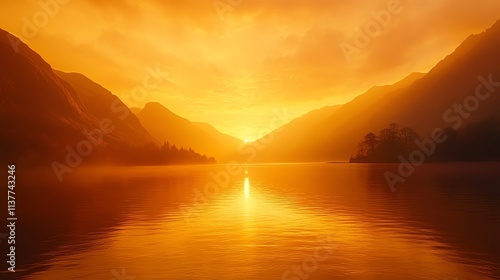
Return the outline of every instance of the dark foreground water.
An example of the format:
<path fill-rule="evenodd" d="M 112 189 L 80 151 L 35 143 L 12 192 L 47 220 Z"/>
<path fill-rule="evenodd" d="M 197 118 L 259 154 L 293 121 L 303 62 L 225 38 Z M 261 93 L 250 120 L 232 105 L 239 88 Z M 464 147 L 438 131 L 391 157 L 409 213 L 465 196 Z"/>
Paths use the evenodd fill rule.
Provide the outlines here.
<path fill-rule="evenodd" d="M 252 165 L 229 168 L 223 165 L 213 166 L 95 168 L 80 168 L 60 183 L 43 178 L 53 178 L 52 172 L 17 169 L 17 273 L 0 273 L 0 279 L 111 279 L 122 280 L 171 279 L 264 279 L 500 279 L 500 164 L 445 164 L 420 166 L 414 175 L 391 191 L 384 178 L 384 171 L 395 169 L 394 165 L 332 164 L 284 164 L 280 165 Z M 3 272 L 7 267 L 5 263 L 7 248 L 4 238 L 0 244 Z"/>

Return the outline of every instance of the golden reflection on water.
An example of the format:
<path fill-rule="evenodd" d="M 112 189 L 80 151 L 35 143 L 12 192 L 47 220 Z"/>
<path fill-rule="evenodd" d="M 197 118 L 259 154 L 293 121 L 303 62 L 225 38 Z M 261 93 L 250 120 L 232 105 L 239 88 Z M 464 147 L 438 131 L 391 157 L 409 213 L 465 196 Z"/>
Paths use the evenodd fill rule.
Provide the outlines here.
<path fill-rule="evenodd" d="M 81 271 L 92 271 L 92 279 L 111 279 L 109 270 L 125 267 L 130 275 L 140 279 L 281 279 L 282 275 L 294 265 L 301 265 L 303 261 L 325 246 L 319 239 L 329 239 L 328 258 L 318 261 L 317 269 L 310 273 L 311 279 L 390 279 L 426 278 L 445 279 L 457 275 L 469 275 L 475 268 L 473 263 L 462 265 L 458 252 L 438 239 L 434 230 L 409 224 L 408 219 L 394 210 L 392 198 L 373 197 L 369 187 L 357 173 L 350 174 L 348 187 L 335 184 L 335 180 L 327 181 L 320 197 L 315 197 L 312 193 L 277 192 L 277 186 L 288 184 L 302 184 L 302 190 L 307 190 L 308 184 L 312 184 L 314 177 L 304 176 L 304 183 L 295 178 L 282 182 L 272 178 L 279 170 L 271 169 L 268 177 L 249 175 L 248 170 L 204 204 L 194 209 L 188 223 L 181 212 L 160 206 L 162 200 L 171 195 L 168 188 L 162 188 L 160 194 L 152 195 L 148 204 L 144 204 L 144 208 L 155 206 L 165 210 L 158 219 L 149 219 L 138 213 L 130 212 L 125 221 L 98 239 L 98 243 L 80 251 L 54 253 L 56 257 L 50 261 L 51 268 L 38 274 L 36 279 L 80 279 Z M 193 188 L 191 184 L 185 184 L 182 189 Z M 315 185 L 321 185 L 323 181 L 316 181 Z M 355 207 L 349 208 L 349 203 L 354 203 Z M 181 195 L 190 196 L 190 191 Z"/>
<path fill-rule="evenodd" d="M 244 186 L 244 195 L 246 200 L 248 200 L 250 195 L 250 185 L 249 178 L 247 177 L 245 177 Z"/>

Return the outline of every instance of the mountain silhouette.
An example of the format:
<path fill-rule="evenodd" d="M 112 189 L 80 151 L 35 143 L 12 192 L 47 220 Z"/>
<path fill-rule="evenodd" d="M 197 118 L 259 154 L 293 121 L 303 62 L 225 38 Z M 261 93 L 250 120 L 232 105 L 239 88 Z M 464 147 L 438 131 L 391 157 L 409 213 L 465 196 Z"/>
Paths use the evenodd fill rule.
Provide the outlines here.
<path fill-rule="evenodd" d="M 121 141 L 136 146 L 144 145 L 148 143 L 159 143 L 144 129 L 135 115 L 119 98 L 103 87 L 81 74 L 77 73 L 66 73 L 59 71 L 54 71 L 58 76 L 70 84 L 76 91 L 80 99 L 91 115 L 98 119 L 109 118 L 116 127 L 113 134 L 109 137 L 116 137 L 115 141 Z"/>
<path fill-rule="evenodd" d="M 98 127 L 98 121 L 89 113 L 75 90 L 70 85 L 55 74 L 50 65 L 26 45 L 22 43 L 14 47 L 10 42 L 18 39 L 0 28 L 0 58 L 2 62 L 0 66 L 0 125 L 2 130 L 1 145 L 3 154 L 17 158 L 23 158 L 27 160 L 35 160 L 39 151 L 56 149 L 80 140 L 82 136 L 81 130 Z"/>
<path fill-rule="evenodd" d="M 193 163 L 207 163 L 215 161 L 198 154 L 187 145 L 182 149 L 159 142 L 142 126 L 139 120 L 119 98 L 98 84 L 81 74 L 75 73 L 66 73 L 54 70 L 43 58 L 14 36 L 0 29 L 0 58 L 2 62 L 0 66 L 0 125 L 2 132 L 0 138 L 0 145 L 3 158 L 11 163 L 21 162 L 35 164 L 61 162 L 68 162 L 68 155 L 73 153 L 72 158 L 79 164 L 82 160 L 84 151 L 92 150 L 88 155 L 95 162 L 101 161 L 130 164 L 160 164 Z M 86 149 L 81 148 L 83 141 L 87 143 Z M 89 148 L 90 143 L 96 147 Z"/>
<path fill-rule="evenodd" d="M 425 75 L 421 73 L 413 73 L 402 80 L 392 85 L 380 86 L 374 86 L 370 90 L 344 105 L 334 106 L 312 111 L 305 115 L 296 119 L 274 132 L 275 136 L 275 140 L 268 144 L 265 151 L 257 156 L 258 161 L 275 161 L 328 160 L 330 159 L 326 157 L 311 157 L 311 145 L 319 145 L 315 143 L 312 144 L 314 140 L 327 139 L 336 133 L 350 136 L 367 133 L 359 127 L 364 126 L 356 121 L 358 117 L 369 110 L 374 103 L 383 102 L 383 98 L 390 93 L 407 87 Z M 332 131 L 327 127 L 336 125 L 339 123 L 345 123 L 350 125 L 345 131 Z M 324 148 L 330 150 L 336 148 L 332 143 L 328 143 Z M 304 128 L 307 128 L 308 133 L 304 134 Z M 284 146 L 284 142 L 289 143 Z"/>
<path fill-rule="evenodd" d="M 179 147 L 190 147 L 200 153 L 215 157 L 220 162 L 227 160 L 237 151 L 238 145 L 243 141 L 234 137 L 223 134 L 218 131 L 209 124 L 192 122 L 175 114 L 159 103 L 154 102 L 146 104 L 144 108 L 136 114 L 141 123 L 155 138 L 161 142 L 168 142 Z"/>
<path fill-rule="evenodd" d="M 278 139 L 269 144 L 257 159 L 264 161 L 323 161 L 333 160 L 346 161 L 356 150 L 356 146 L 366 133 L 372 131 L 377 132 L 390 123 L 397 123 L 403 127 L 411 127 L 423 137 L 429 137 L 433 129 L 453 126 L 458 123 L 456 113 L 451 113 L 444 119 L 444 114 L 454 109 L 454 104 L 463 104 L 467 97 L 474 96 L 476 88 L 481 84 L 483 93 L 487 90 L 484 82 L 491 79 L 496 82 L 500 82 L 500 23 L 498 20 L 491 28 L 480 34 L 470 36 L 451 54 L 441 61 L 427 74 L 413 74 L 393 86 L 376 87 L 342 106 L 320 125 L 303 127 L 303 133 L 294 134 L 294 145 L 287 145 L 288 139 Z M 498 118 L 500 114 L 500 87 L 496 94 L 492 94 L 486 101 L 482 101 L 476 110 L 461 118 L 461 127 L 493 118 Z"/>

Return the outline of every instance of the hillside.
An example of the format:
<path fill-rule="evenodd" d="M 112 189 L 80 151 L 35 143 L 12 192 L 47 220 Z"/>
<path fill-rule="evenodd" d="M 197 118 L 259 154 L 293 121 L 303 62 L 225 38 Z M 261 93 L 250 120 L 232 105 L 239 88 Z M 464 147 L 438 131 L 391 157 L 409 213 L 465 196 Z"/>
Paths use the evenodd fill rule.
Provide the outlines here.
<path fill-rule="evenodd" d="M 38 54 L 22 43 L 16 46 L 11 45 L 11 40 L 19 40 L 7 32 L 0 29 L 0 58 L 2 62 L 0 66 L 0 143 L 2 159 L 10 163 L 21 163 L 57 167 L 57 176 L 61 179 L 60 175 L 71 170 L 83 162 L 92 163 L 147 164 L 212 163 L 213 160 L 198 154 L 187 146 L 183 149 L 162 145 L 142 126 L 138 119 L 120 99 L 104 88 L 81 74 L 56 71 Z"/>
<path fill-rule="evenodd" d="M 177 115 L 158 103 L 148 103 L 137 115 L 141 123 L 155 138 L 161 142 L 168 142 L 179 147 L 190 147 L 203 154 L 215 157 L 219 162 L 227 160 L 236 152 L 241 140 L 221 133 L 211 126 L 207 124 L 199 123 L 194 123 Z"/>
<path fill-rule="evenodd" d="M 414 128 L 422 137 L 427 137 L 435 127 L 449 127 L 457 124 L 459 117 L 461 127 L 500 115 L 500 94 L 493 94 L 485 101 L 480 102 L 477 109 L 466 113 L 463 118 L 453 111 L 455 104 L 463 105 L 465 99 L 475 94 L 477 86 L 482 86 L 481 91 L 485 95 L 488 91 L 484 80 L 500 81 L 500 24 L 500 20 L 486 31 L 468 38 L 455 51 L 440 62 L 428 74 L 413 74 L 393 86 L 376 87 L 343 106 L 320 125 L 313 127 L 304 127 L 303 134 L 296 134 L 294 143 L 301 143 L 284 148 L 286 139 L 273 141 L 259 156 L 258 160 L 267 161 L 326 161 L 333 160 L 346 161 L 356 150 L 356 145 L 363 136 L 371 131 L 377 132 L 391 122 Z"/>
<path fill-rule="evenodd" d="M 113 134 L 117 141 L 125 142 L 133 145 L 140 146 L 149 143 L 158 143 L 146 130 L 140 123 L 136 116 L 131 111 L 119 98 L 103 87 L 81 74 L 77 73 L 66 73 L 59 71 L 54 71 L 58 76 L 70 84 L 75 90 L 83 104 L 90 114 L 99 119 L 107 118 L 111 120 L 116 127 Z"/>

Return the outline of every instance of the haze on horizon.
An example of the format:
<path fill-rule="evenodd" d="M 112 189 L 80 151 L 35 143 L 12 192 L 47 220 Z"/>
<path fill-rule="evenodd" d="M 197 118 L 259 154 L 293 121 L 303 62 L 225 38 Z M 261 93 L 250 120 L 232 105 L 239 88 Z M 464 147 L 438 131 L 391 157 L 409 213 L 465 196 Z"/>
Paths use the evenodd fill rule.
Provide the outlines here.
<path fill-rule="evenodd" d="M 311 110 L 325 106 L 345 103 L 372 86 L 393 83 L 413 72 L 425 72 L 450 53 L 469 35 L 483 31 L 497 20 L 500 2 L 493 0 L 481 0 L 469 2 L 419 0 L 415 1 L 378 0 L 369 2 L 357 0 L 347 3 L 337 0 L 213 1 L 129 1 L 109 0 L 69 1 L 65 4 L 56 4 L 56 0 L 27 1 L 23 0 L 2 3 L 0 26 L 19 37 L 51 64 L 53 68 L 68 72 L 82 73 L 116 94 L 130 107 L 143 107 L 146 102 L 159 102 L 172 111 L 193 121 L 208 122 L 221 131 L 242 139 L 256 139 L 269 131 L 269 121 L 275 111 L 287 111 L 291 119 Z M 377 13 L 398 2 L 399 13 L 392 15 L 387 26 L 381 28 L 380 33 L 348 60 L 339 46 L 344 42 L 354 46 L 355 27 L 363 29 L 374 19 L 373 12 Z M 144 98 L 139 99 L 131 98 L 131 91 L 142 84 L 148 68 L 156 68 L 158 64 L 169 76 Z M 45 25 L 37 27 L 28 39 L 23 29 L 28 21 L 33 24 L 35 15 L 43 10 L 41 3 L 46 3 L 54 9 Z"/>

